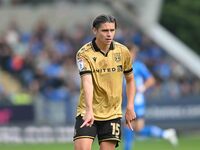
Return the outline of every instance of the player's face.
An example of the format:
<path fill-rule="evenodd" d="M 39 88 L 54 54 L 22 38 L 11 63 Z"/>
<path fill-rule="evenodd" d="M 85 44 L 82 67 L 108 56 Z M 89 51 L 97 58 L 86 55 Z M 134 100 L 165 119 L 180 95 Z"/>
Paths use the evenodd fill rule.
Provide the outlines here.
<path fill-rule="evenodd" d="M 111 23 L 107 22 L 108 23 L 102 23 L 98 29 L 95 29 L 94 27 L 93 31 L 96 36 L 96 40 L 98 40 L 101 44 L 110 45 L 113 40 L 115 33 L 116 29 L 115 28 L 115 23 Z"/>

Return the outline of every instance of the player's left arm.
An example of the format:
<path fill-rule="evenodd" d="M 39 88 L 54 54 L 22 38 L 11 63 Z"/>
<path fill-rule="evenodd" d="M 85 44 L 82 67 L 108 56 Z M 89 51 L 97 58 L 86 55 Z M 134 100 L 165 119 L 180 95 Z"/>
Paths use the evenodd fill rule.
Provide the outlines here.
<path fill-rule="evenodd" d="M 125 116 L 126 122 L 130 129 L 133 130 L 132 123 L 136 117 L 136 115 L 134 109 L 134 99 L 136 90 L 134 78 L 133 73 L 129 73 L 128 75 L 125 75 L 126 83 L 126 89 L 127 101 L 126 112 Z"/>
<path fill-rule="evenodd" d="M 132 58 L 130 53 L 128 49 L 125 49 L 124 52 L 124 58 L 125 56 L 124 63 L 124 71 L 126 82 L 126 87 L 127 103 L 125 116 L 126 122 L 130 129 L 133 130 L 132 123 L 136 117 L 136 115 L 134 109 L 134 99 L 136 91 L 136 89 L 134 77 L 132 70 Z"/>

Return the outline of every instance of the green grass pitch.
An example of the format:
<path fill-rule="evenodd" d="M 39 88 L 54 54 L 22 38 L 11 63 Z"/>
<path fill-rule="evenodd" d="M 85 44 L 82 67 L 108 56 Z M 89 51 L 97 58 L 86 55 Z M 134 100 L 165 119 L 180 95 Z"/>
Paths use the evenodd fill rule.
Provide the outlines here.
<path fill-rule="evenodd" d="M 174 147 L 167 142 L 167 141 L 155 139 L 147 139 L 140 141 L 136 141 L 135 144 L 134 150 L 199 150 L 200 148 L 200 135 L 196 136 L 183 136 L 179 138 L 179 145 L 176 147 Z M 73 144 L 71 143 L 67 143 L 59 144 L 61 143 L 49 144 L 2 144 L 1 142 L 0 147 L 0 149 L 3 150 L 73 150 Z M 93 146 L 92 150 L 98 150 L 99 148 L 97 142 L 95 141 L 93 145 Z M 119 147 L 115 150 L 122 150 L 122 144 L 124 143 L 121 143 Z"/>

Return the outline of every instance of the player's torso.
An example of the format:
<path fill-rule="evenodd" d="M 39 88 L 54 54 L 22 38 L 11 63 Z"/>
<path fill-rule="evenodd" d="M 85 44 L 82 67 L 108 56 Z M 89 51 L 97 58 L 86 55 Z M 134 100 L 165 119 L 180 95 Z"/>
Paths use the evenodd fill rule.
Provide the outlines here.
<path fill-rule="evenodd" d="M 121 111 L 122 91 L 122 80 L 124 63 L 122 50 L 119 46 L 119 48 L 115 47 L 115 49 L 111 50 L 106 54 L 102 54 L 104 53 L 98 51 L 94 51 L 91 46 L 91 48 L 86 53 L 87 59 L 90 64 L 90 66 L 92 73 L 93 83 L 94 87 L 93 98 L 93 104 L 95 119 L 98 120 L 111 119 L 122 116 L 121 115 Z"/>

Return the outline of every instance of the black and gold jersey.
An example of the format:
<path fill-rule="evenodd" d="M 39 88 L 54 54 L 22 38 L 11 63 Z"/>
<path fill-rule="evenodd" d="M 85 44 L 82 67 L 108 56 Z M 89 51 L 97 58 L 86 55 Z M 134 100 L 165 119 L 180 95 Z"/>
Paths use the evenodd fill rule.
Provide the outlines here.
<path fill-rule="evenodd" d="M 122 90 L 123 74 L 127 74 L 132 73 L 132 62 L 131 57 L 129 51 L 127 47 L 115 41 L 113 41 L 107 54 L 103 53 L 97 46 L 94 38 L 93 41 L 86 44 L 77 52 L 76 59 L 80 74 L 82 76 L 86 74 L 91 74 L 92 76 L 94 89 L 93 94 L 93 109 L 95 120 L 108 120 L 117 118 L 122 116 L 121 104 L 122 102 Z M 85 111 L 85 104 L 83 90 L 81 85 L 80 95 L 77 110 L 77 115 L 84 115 Z"/>

